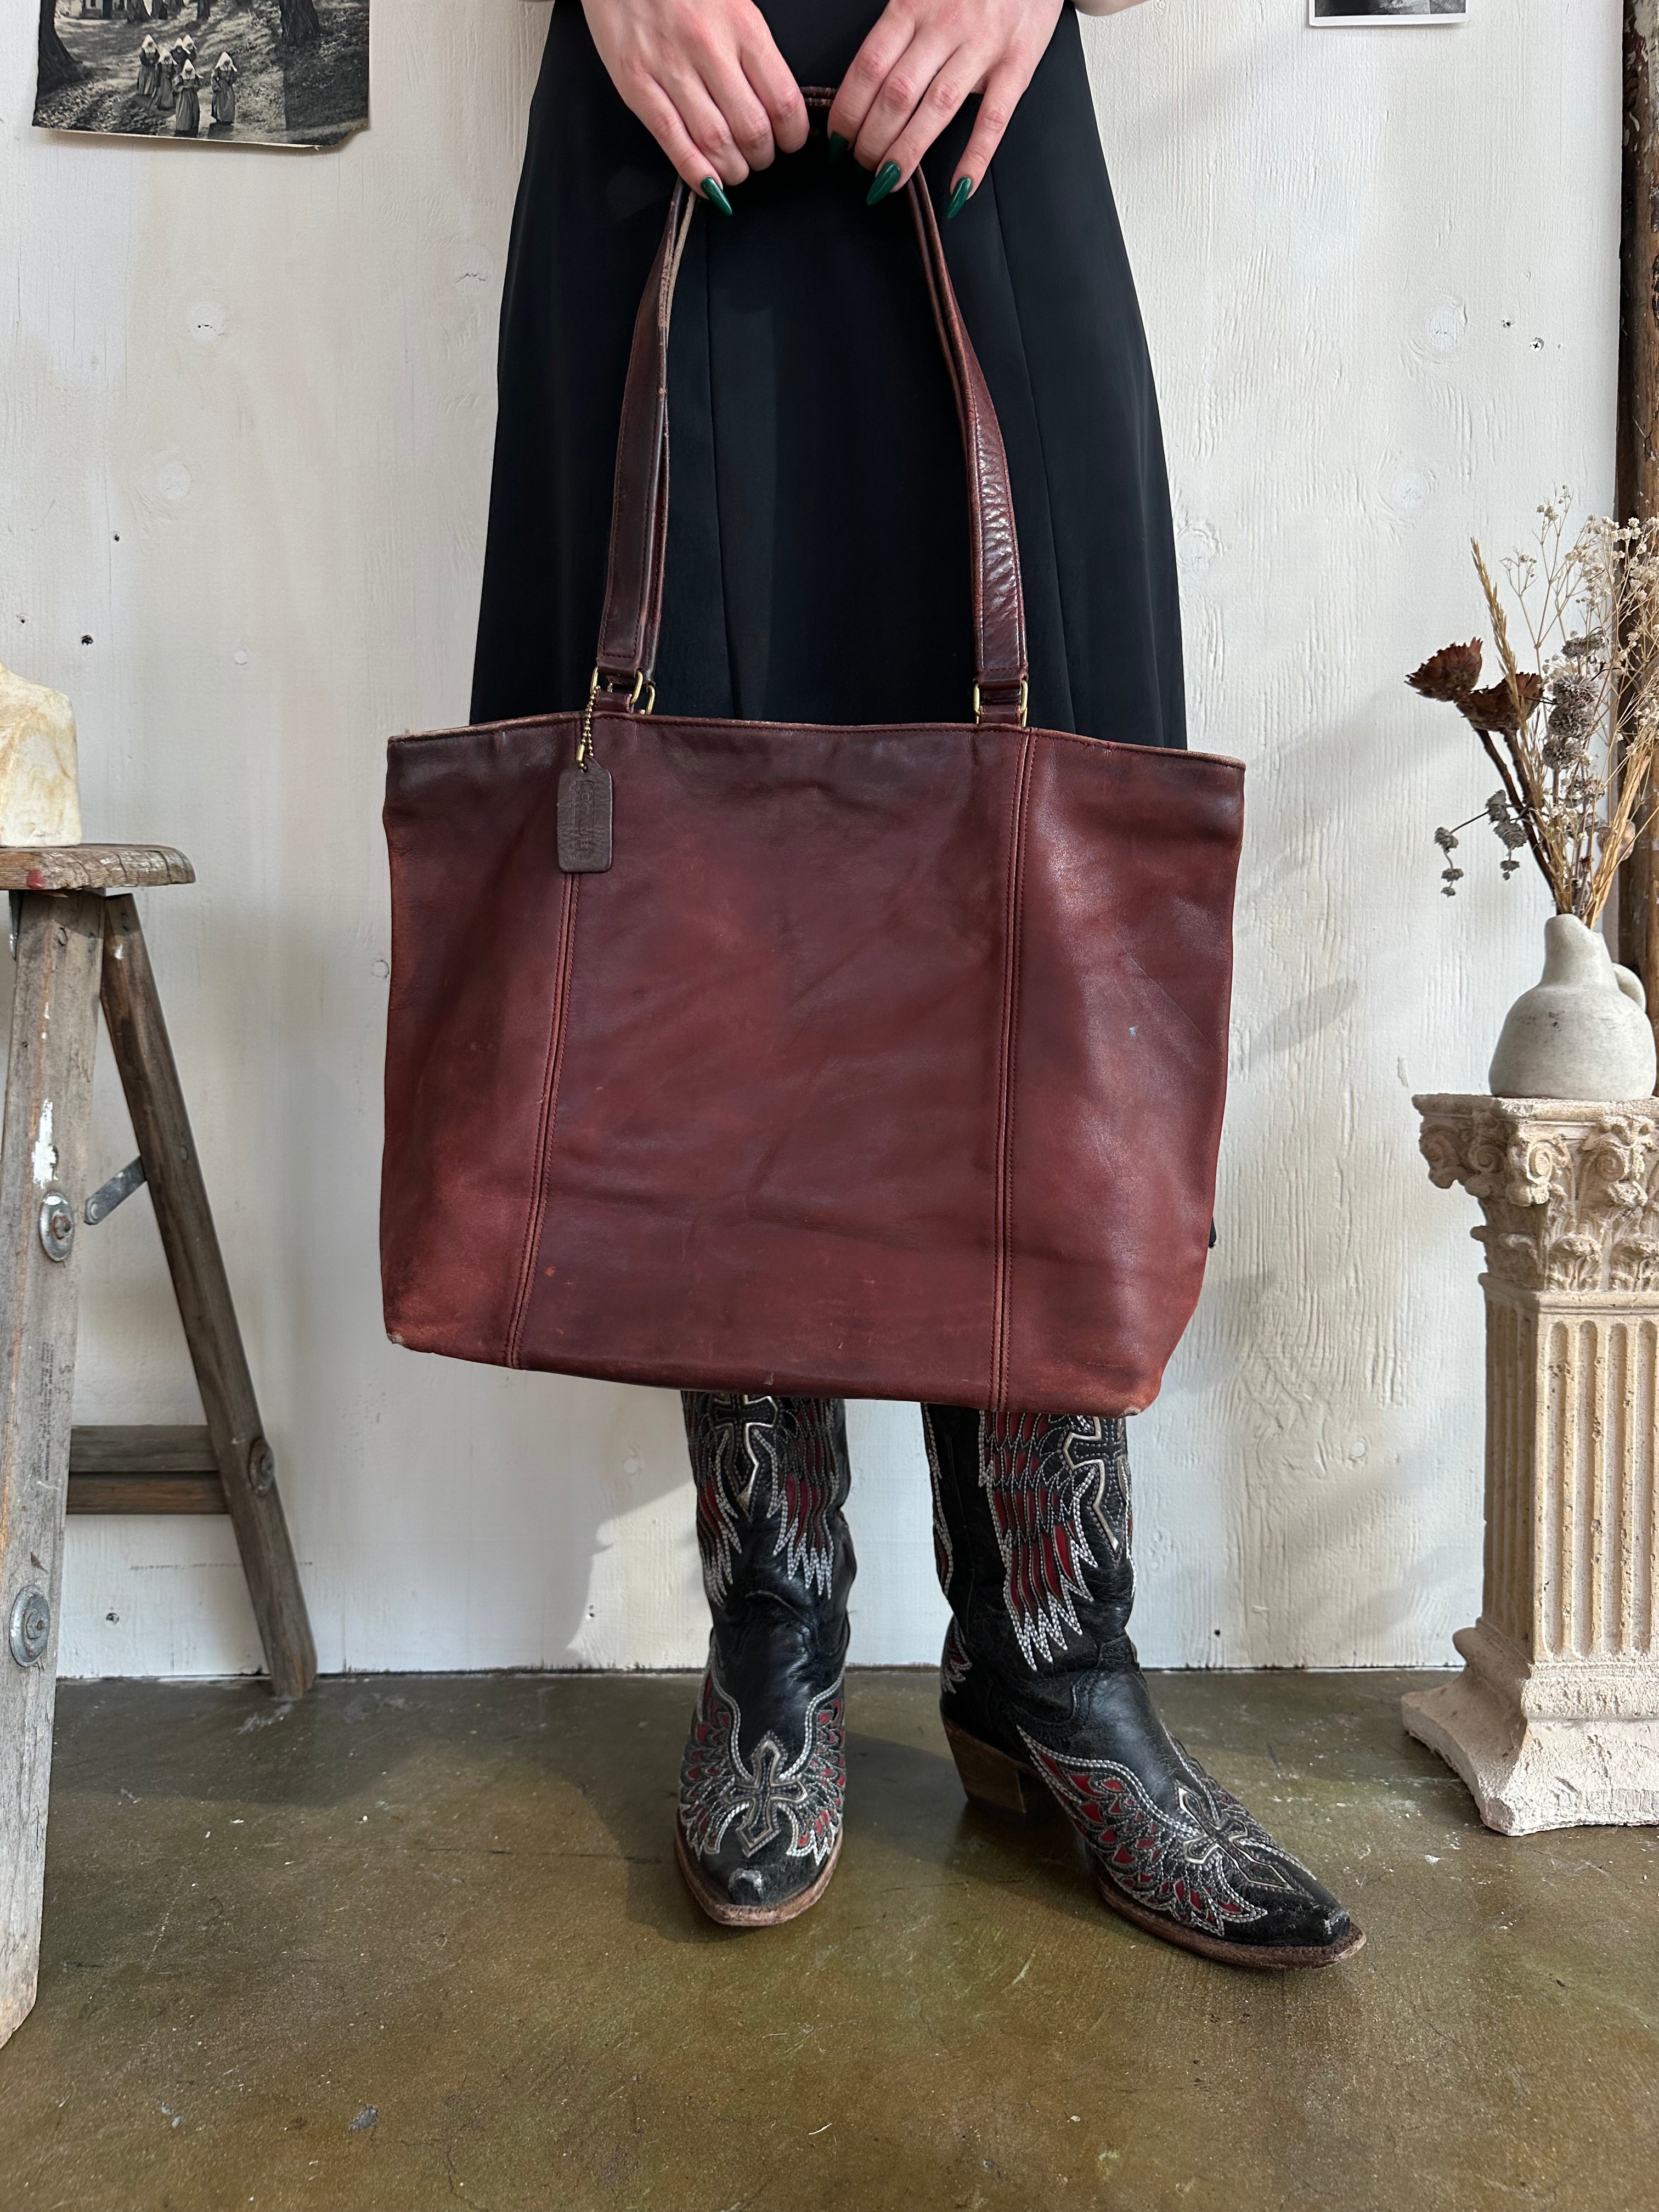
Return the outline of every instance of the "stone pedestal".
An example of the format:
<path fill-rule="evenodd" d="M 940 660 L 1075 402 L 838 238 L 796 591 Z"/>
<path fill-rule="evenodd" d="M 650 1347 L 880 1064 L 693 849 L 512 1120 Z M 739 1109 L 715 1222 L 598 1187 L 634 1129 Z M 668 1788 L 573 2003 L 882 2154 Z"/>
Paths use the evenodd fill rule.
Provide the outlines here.
<path fill-rule="evenodd" d="M 1659 1823 L 1659 1655 L 1655 1616 L 1659 1571 L 1659 1098 L 1613 1103 L 1431 1094 L 1413 1098 L 1423 1119 L 1420 1145 L 1437 1186 L 1460 1183 L 1482 1204 L 1486 1318 L 1486 1532 L 1480 1620 L 1454 1638 L 1466 1666 L 1458 1681 L 1401 1700 L 1406 1729 L 1444 1757 L 1468 1782 L 1486 1825 L 1511 1834 L 1575 1825 Z"/>

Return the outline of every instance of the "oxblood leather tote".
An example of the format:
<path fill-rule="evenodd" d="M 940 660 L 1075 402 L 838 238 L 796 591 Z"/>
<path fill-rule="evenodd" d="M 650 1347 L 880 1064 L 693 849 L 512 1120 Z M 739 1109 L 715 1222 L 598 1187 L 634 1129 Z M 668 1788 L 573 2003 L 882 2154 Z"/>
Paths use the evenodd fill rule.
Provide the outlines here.
<path fill-rule="evenodd" d="M 967 449 L 978 680 L 971 722 L 897 726 L 802 726 L 652 714 L 667 519 L 667 339 L 675 278 L 696 203 L 678 189 L 636 322 L 620 432 L 607 588 L 595 678 L 586 709 L 393 740 L 386 810 L 394 915 L 381 1229 L 386 1322 L 396 1343 L 482 1362 L 666 1386 L 916 1399 L 1009 1411 L 1123 1412 L 1147 1406 L 1196 1303 L 1205 1267 L 1223 1106 L 1243 767 L 1235 760 L 1028 728 L 1020 574 L 1005 453 L 989 394 L 957 311 L 930 200 L 912 183 L 909 201 Z"/>

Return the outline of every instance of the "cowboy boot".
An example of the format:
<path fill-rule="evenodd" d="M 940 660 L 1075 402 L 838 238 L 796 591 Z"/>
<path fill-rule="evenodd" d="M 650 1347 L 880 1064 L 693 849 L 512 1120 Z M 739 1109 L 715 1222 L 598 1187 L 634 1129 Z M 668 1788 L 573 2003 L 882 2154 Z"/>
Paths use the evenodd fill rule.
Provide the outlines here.
<path fill-rule="evenodd" d="M 1122 1417 L 994 1414 L 930 1406 L 922 1409 L 934 1495 L 936 1562 L 952 1616 L 941 1662 L 941 1713 L 963 1786 L 971 1801 L 1029 1820 L 1056 1800 L 1085 1840 L 1103 1900 L 1139 1927 L 1182 1948 L 1238 1966 L 1272 1969 L 1327 1965 L 1353 1954 L 1365 1940 L 1339 1902 L 1170 1736 L 1154 1711 L 1127 1628 L 1133 1593 L 1127 1425 Z"/>
<path fill-rule="evenodd" d="M 708 1664 L 683 1759 L 676 1856 L 696 1901 L 716 1922 L 739 1928 L 777 1924 L 805 1911 L 827 1887 L 841 1847 L 845 1781 L 843 1692 L 848 1597 L 856 1563 L 842 1510 L 850 1482 L 843 1407 L 838 1401 L 685 1392 L 683 1401 L 696 1492 L 696 1527 L 704 1583 L 713 1620 Z"/>

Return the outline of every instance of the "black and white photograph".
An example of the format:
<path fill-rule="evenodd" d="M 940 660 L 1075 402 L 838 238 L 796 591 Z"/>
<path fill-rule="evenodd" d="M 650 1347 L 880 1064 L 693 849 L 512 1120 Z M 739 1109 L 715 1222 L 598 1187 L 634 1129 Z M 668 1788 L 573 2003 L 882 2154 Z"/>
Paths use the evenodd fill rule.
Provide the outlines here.
<path fill-rule="evenodd" d="M 107 136 L 168 137 L 318 149 L 337 143 L 368 123 L 368 0 L 40 0 L 39 63 L 33 121 L 37 127 Z"/>
<path fill-rule="evenodd" d="M 1452 23 L 1468 21 L 1469 0 L 1309 0 L 1310 21 L 1315 27 L 1381 27 Z"/>

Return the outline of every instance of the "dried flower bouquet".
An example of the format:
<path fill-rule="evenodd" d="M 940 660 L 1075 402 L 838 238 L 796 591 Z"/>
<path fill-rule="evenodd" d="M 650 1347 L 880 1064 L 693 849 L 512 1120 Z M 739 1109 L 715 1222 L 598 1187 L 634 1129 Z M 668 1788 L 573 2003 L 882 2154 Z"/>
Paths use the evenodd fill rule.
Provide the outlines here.
<path fill-rule="evenodd" d="M 1502 669 L 1501 680 L 1481 690 L 1482 641 L 1445 647 L 1406 679 L 1423 696 L 1455 705 L 1470 725 L 1498 771 L 1501 787 L 1471 821 L 1489 820 L 1505 852 L 1501 872 L 1507 878 L 1519 867 L 1518 849 L 1528 846 L 1550 889 L 1557 909 L 1595 927 L 1610 894 L 1620 863 L 1659 811 L 1650 791 L 1650 769 L 1659 744 L 1659 523 L 1589 519 L 1568 539 L 1566 495 L 1541 507 L 1536 544 L 1500 564 L 1536 664 L 1523 669 L 1512 644 L 1506 605 L 1476 540 L 1472 546 Z M 1463 872 L 1450 860 L 1465 823 L 1434 832 L 1446 860 L 1443 888 L 1451 896 Z"/>

